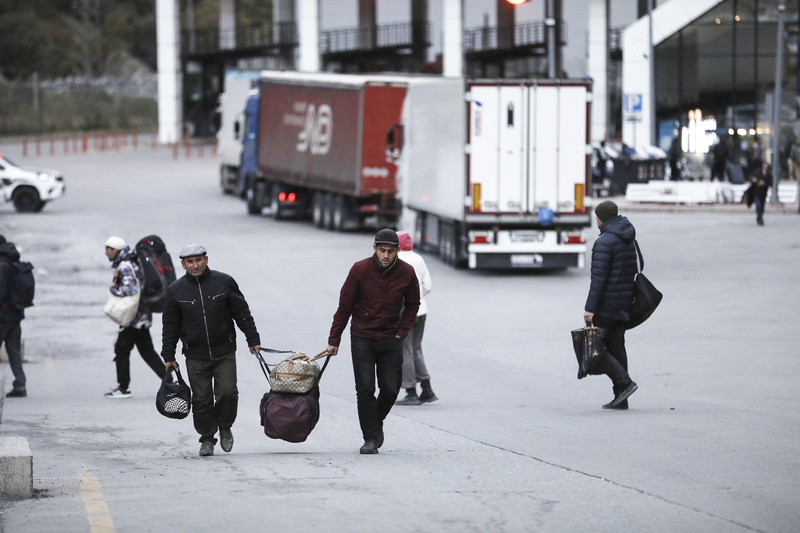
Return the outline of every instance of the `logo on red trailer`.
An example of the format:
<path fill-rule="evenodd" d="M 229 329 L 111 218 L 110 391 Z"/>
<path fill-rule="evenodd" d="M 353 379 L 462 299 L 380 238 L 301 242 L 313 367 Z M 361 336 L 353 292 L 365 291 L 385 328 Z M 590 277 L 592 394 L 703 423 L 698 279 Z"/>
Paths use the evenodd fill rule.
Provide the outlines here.
<path fill-rule="evenodd" d="M 296 147 L 297 151 L 302 152 L 308 151 L 313 155 L 326 155 L 329 151 L 332 139 L 332 111 L 330 105 L 322 104 L 317 108 L 314 103 L 296 102 L 293 107 L 296 114 L 284 116 L 284 124 L 303 127 L 298 136 L 298 141 Z"/>

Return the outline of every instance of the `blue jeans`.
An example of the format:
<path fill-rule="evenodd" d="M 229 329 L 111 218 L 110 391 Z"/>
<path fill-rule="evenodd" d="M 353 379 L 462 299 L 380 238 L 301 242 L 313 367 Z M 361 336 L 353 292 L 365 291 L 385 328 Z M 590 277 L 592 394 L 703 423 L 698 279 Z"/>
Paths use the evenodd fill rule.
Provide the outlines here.
<path fill-rule="evenodd" d="M 765 207 L 765 198 L 760 197 L 759 195 L 754 196 L 754 201 L 757 218 L 757 222 L 763 220 L 763 218 Z"/>
<path fill-rule="evenodd" d="M 357 400 L 358 414 L 364 440 L 376 440 L 382 432 L 383 421 L 389 413 L 397 398 L 401 387 L 403 358 L 403 341 L 395 337 L 376 340 L 351 335 L 351 345 Z M 379 391 L 376 399 L 376 375 Z"/>

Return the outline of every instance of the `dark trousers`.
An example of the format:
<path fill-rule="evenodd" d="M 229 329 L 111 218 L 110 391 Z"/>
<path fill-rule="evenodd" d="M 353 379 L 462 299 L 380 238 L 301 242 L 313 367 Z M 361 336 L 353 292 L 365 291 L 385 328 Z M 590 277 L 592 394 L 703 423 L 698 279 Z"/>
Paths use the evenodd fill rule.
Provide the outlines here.
<path fill-rule="evenodd" d="M 754 195 L 753 199 L 754 201 L 756 214 L 757 216 L 757 221 L 763 220 L 763 218 L 765 207 L 765 201 L 766 199 L 758 195 Z"/>
<path fill-rule="evenodd" d="M 615 396 L 626 388 L 631 382 L 628 372 L 628 367 L 627 354 L 625 344 L 625 322 L 609 319 L 595 315 L 593 322 L 595 326 L 602 328 L 606 330 L 605 341 L 605 345 L 608 356 L 607 361 L 607 374 L 612 381 Z"/>
<path fill-rule="evenodd" d="M 23 366 L 21 350 L 21 327 L 20 322 L 0 322 L 0 346 L 5 345 L 8 354 L 10 366 L 14 376 L 13 388 L 16 390 L 26 390 L 26 377 L 23 370 Z"/>
<path fill-rule="evenodd" d="M 403 359 L 403 341 L 395 337 L 377 340 L 351 336 L 351 347 L 356 388 L 358 412 L 363 438 L 367 440 L 376 440 L 382 432 L 383 421 L 390 411 L 395 402 L 401 388 Z M 379 392 L 376 399 L 376 375 Z"/>
<path fill-rule="evenodd" d="M 161 379 L 165 374 L 165 365 L 163 360 L 154 348 L 151 336 L 148 328 L 138 328 L 128 327 L 120 331 L 115 346 L 115 359 L 118 383 L 121 389 L 127 390 L 130 383 L 130 353 L 135 345 L 142 358 Z"/>
<path fill-rule="evenodd" d="M 194 425 L 196 430 L 200 435 L 200 442 L 212 441 L 216 444 L 217 440 L 214 436 L 218 429 L 230 429 L 237 416 L 238 404 L 237 371 L 235 353 L 218 360 L 199 360 L 187 359 L 186 364 L 192 395 L 192 405 Z"/>
<path fill-rule="evenodd" d="M 427 314 L 417 317 L 414 323 L 403 342 L 402 388 L 406 389 L 415 388 L 417 383 L 431 379 L 425 364 L 422 348 L 422 342 Z"/>
<path fill-rule="evenodd" d="M 721 182 L 727 181 L 726 180 L 725 172 L 726 168 L 724 161 L 721 165 L 716 163 L 713 164 L 711 172 L 711 180 L 717 179 Z"/>

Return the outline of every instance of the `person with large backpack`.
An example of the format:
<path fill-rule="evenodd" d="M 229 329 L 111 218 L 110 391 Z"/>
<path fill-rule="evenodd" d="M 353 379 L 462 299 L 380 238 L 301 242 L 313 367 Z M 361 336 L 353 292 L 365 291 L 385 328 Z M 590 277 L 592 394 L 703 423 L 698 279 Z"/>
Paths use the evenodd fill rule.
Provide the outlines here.
<path fill-rule="evenodd" d="M 5 394 L 7 398 L 27 396 L 26 383 L 26 378 L 23 368 L 21 348 L 21 322 L 24 318 L 24 309 L 33 305 L 34 287 L 33 267 L 29 262 L 19 262 L 20 256 L 19 252 L 13 243 L 8 242 L 4 236 L 0 235 L 0 345 L 5 344 L 14 378 L 12 390 Z"/>
<path fill-rule="evenodd" d="M 120 327 L 114 350 L 118 385 L 103 396 L 111 399 L 132 397 L 129 389 L 130 379 L 130 354 L 135 346 L 144 360 L 162 380 L 166 373 L 164 362 L 154 347 L 149 329 L 152 324 L 152 312 L 160 312 L 159 303 L 163 309 L 163 302 L 153 299 L 156 288 L 149 286 L 146 273 L 148 264 L 147 259 L 139 255 L 136 250 L 132 250 L 121 237 L 112 236 L 105 242 L 105 253 L 115 270 L 110 292 L 116 298 L 138 298 L 138 307 L 132 320 L 121 323 L 117 321 Z M 169 268 L 172 267 L 170 259 Z"/>

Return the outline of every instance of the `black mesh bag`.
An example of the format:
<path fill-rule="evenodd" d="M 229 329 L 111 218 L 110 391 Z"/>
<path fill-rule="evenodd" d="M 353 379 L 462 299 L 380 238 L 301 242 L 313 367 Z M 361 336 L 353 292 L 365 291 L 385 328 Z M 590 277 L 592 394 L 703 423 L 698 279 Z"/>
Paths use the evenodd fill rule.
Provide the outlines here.
<path fill-rule="evenodd" d="M 156 406 L 159 412 L 166 417 L 176 419 L 181 419 L 185 418 L 189 415 L 191 406 L 191 390 L 182 377 L 180 372 L 176 367 L 174 370 L 177 377 L 177 381 L 173 382 L 168 381 L 172 371 L 171 367 L 162 380 L 162 384 L 157 393 L 156 398 Z"/>

